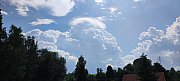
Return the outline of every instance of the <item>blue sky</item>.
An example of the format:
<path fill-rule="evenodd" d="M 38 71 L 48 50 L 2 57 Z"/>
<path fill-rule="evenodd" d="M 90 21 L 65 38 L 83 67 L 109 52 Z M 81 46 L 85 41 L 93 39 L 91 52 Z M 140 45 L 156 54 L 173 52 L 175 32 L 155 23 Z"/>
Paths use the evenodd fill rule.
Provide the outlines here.
<path fill-rule="evenodd" d="M 176 69 L 180 69 L 180 65 L 179 61 L 180 57 L 180 16 L 180 0 L 37 0 L 0 0 L 3 15 L 3 19 L 4 23 L 3 26 L 8 27 L 13 24 L 22 28 L 25 35 L 35 36 L 37 41 L 39 41 L 39 48 L 46 48 L 52 51 L 57 51 L 59 54 L 67 59 L 67 67 L 69 72 L 73 71 L 78 57 L 81 55 L 83 55 L 87 61 L 87 67 L 90 73 L 95 73 L 96 68 L 101 68 L 105 69 L 107 65 L 111 65 L 115 68 L 122 67 L 128 63 L 131 63 L 134 59 L 139 57 L 143 52 L 156 63 L 158 56 L 162 57 L 162 63 L 166 68 L 175 67 Z"/>

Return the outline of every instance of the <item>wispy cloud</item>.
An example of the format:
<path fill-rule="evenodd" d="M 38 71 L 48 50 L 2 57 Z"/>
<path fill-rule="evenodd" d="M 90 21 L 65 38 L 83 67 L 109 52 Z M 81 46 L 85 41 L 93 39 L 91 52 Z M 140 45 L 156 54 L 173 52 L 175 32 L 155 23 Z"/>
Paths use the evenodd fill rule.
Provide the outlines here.
<path fill-rule="evenodd" d="M 30 23 L 31 24 L 34 26 L 41 25 L 47 25 L 52 23 L 56 23 L 55 22 L 53 19 L 37 19 L 37 20 Z"/>
<path fill-rule="evenodd" d="M 29 8 L 26 6 L 17 6 L 16 11 L 17 9 L 18 14 L 22 16 L 28 16 L 28 14 Z"/>
<path fill-rule="evenodd" d="M 116 12 L 118 9 L 114 7 L 110 7 L 109 10 L 111 14 L 115 14 L 113 13 Z"/>

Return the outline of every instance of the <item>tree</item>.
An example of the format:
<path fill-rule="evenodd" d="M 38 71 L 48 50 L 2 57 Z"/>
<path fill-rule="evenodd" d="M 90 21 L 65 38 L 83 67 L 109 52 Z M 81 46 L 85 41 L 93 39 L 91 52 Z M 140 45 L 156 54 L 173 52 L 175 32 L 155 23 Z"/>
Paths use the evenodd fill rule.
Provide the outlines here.
<path fill-rule="evenodd" d="M 166 69 L 159 63 L 154 63 L 153 70 L 155 72 L 166 72 Z"/>
<path fill-rule="evenodd" d="M 86 62 L 87 61 L 85 61 L 83 56 L 80 56 L 76 65 L 75 72 L 75 77 L 77 81 L 86 81 L 87 79 L 88 72 L 86 68 L 85 69 Z"/>
<path fill-rule="evenodd" d="M 53 74 L 52 75 L 52 79 L 53 77 L 52 81 L 63 81 L 66 75 L 66 70 L 67 72 L 66 66 L 66 62 L 65 58 L 61 57 L 58 57 L 56 56 L 57 59 L 53 60 L 55 61 L 55 63 L 52 67 L 52 70 L 51 70 Z"/>
<path fill-rule="evenodd" d="M 123 76 L 124 72 L 121 68 L 118 68 L 117 72 L 115 74 L 116 81 L 122 81 Z"/>
<path fill-rule="evenodd" d="M 134 73 L 134 69 L 133 65 L 129 63 L 129 64 L 126 65 L 123 69 L 123 70 L 126 74 L 130 74 Z"/>
<path fill-rule="evenodd" d="M 87 79 L 87 81 L 96 81 L 96 75 L 94 74 L 88 74 Z"/>
<path fill-rule="evenodd" d="M 107 81 L 112 81 L 114 78 L 114 71 L 111 66 L 108 66 L 107 68 L 106 75 Z"/>
<path fill-rule="evenodd" d="M 141 57 L 135 60 L 134 59 L 133 66 L 135 69 L 136 74 L 140 77 L 138 79 L 141 81 L 158 81 L 156 80 L 157 78 L 154 72 L 153 71 L 153 66 L 151 64 L 151 60 L 149 59 L 147 59 L 146 55 L 142 54 Z"/>
<path fill-rule="evenodd" d="M 37 42 L 36 43 L 35 38 L 33 37 L 28 36 L 26 40 L 25 41 L 26 51 L 25 56 L 26 54 L 26 70 L 24 71 L 26 71 L 25 75 L 23 79 L 25 81 L 32 81 L 35 76 L 35 73 L 37 69 L 38 65 L 38 60 L 39 62 L 38 56 L 37 49 L 38 51 Z"/>
<path fill-rule="evenodd" d="M 43 49 L 39 51 L 40 59 L 39 68 L 38 66 L 36 77 L 34 81 L 63 81 L 63 80 L 65 77 L 66 73 L 66 69 L 65 65 L 66 61 L 65 60 L 63 57 L 58 57 L 58 54 L 55 52 L 51 52 L 45 49 Z"/>
<path fill-rule="evenodd" d="M 9 55 L 10 57 L 9 50 L 10 52 L 9 48 L 10 48 L 7 42 L 8 42 L 7 37 L 6 28 L 5 28 L 1 25 L 3 24 L 2 19 L 1 8 L 0 10 L 0 81 L 8 81 L 10 78 L 11 72 L 10 74 L 10 70 L 11 66 L 10 68 L 9 63 L 12 63 L 8 60 L 10 60 Z"/>
<path fill-rule="evenodd" d="M 2 20 L 2 13 L 1 12 L 2 12 L 0 8 L 0 27 L 1 29 L 2 27 L 2 23 L 3 25 Z"/>
<path fill-rule="evenodd" d="M 13 25 L 11 25 L 9 32 L 9 34 L 7 34 L 5 28 L 2 27 L 2 19 L 1 8 L 0 10 L 0 67 L 0 81 L 63 81 L 64 78 L 66 74 L 66 61 L 63 57 L 59 57 L 59 56 L 56 52 L 52 52 L 45 49 L 39 50 L 38 51 L 37 43 L 34 37 L 30 37 L 29 35 L 26 39 L 25 37 L 22 33 L 22 32 L 21 28 L 19 28 Z"/>
<path fill-rule="evenodd" d="M 12 25 L 10 28 L 8 41 L 9 47 L 9 53 L 8 51 L 9 57 L 8 56 L 9 60 L 7 61 L 11 62 L 9 64 L 10 75 L 11 77 L 10 76 L 11 81 L 21 81 L 25 73 L 25 68 L 26 70 L 25 65 L 26 67 L 25 62 L 25 39 L 22 33 L 22 32 L 21 28 L 15 27 L 17 26 Z"/>
<path fill-rule="evenodd" d="M 66 76 L 64 81 L 76 81 L 75 77 L 74 76 L 74 72 L 72 73 L 68 73 Z"/>
<path fill-rule="evenodd" d="M 106 75 L 101 68 L 97 68 L 96 72 L 97 70 L 96 79 L 98 81 L 105 81 L 106 77 Z"/>
<path fill-rule="evenodd" d="M 180 71 L 176 71 L 176 81 L 180 81 Z"/>
<path fill-rule="evenodd" d="M 2 48 L 7 41 L 7 37 L 6 28 L 5 28 L 1 25 L 3 25 L 2 19 L 1 8 L 0 11 L 0 49 L 4 49 Z"/>
<path fill-rule="evenodd" d="M 176 72 L 174 68 L 171 68 L 169 72 L 170 80 L 172 81 L 176 81 Z"/>

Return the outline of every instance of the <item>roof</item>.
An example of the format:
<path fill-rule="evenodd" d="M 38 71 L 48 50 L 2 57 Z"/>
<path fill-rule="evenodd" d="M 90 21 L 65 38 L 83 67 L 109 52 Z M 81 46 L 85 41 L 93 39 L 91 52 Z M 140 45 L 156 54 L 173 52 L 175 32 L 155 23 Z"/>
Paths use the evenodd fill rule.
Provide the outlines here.
<path fill-rule="evenodd" d="M 136 74 L 125 74 L 123 77 L 123 81 L 140 81 L 136 78 L 138 78 L 138 75 Z M 156 75 L 158 78 L 158 80 L 156 81 L 166 81 L 165 78 L 165 77 L 163 72 L 158 72 L 160 73 L 156 73 Z"/>
<path fill-rule="evenodd" d="M 125 74 L 123 77 L 123 81 L 140 81 L 137 79 L 137 75 L 135 74 Z"/>

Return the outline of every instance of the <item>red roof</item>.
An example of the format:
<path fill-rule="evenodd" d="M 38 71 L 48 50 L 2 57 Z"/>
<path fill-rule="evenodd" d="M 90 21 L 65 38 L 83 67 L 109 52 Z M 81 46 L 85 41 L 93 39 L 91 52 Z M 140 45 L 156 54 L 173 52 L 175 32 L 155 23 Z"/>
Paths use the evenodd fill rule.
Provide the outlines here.
<path fill-rule="evenodd" d="M 125 74 L 123 77 L 123 81 L 140 81 L 137 79 L 137 75 L 135 74 Z"/>
<path fill-rule="evenodd" d="M 138 75 L 136 74 L 125 74 L 123 77 L 123 81 L 140 81 L 136 78 L 138 78 Z M 158 72 L 160 73 L 156 73 L 156 75 L 158 78 L 158 80 L 156 81 L 166 81 L 165 78 L 165 77 L 163 72 Z"/>

